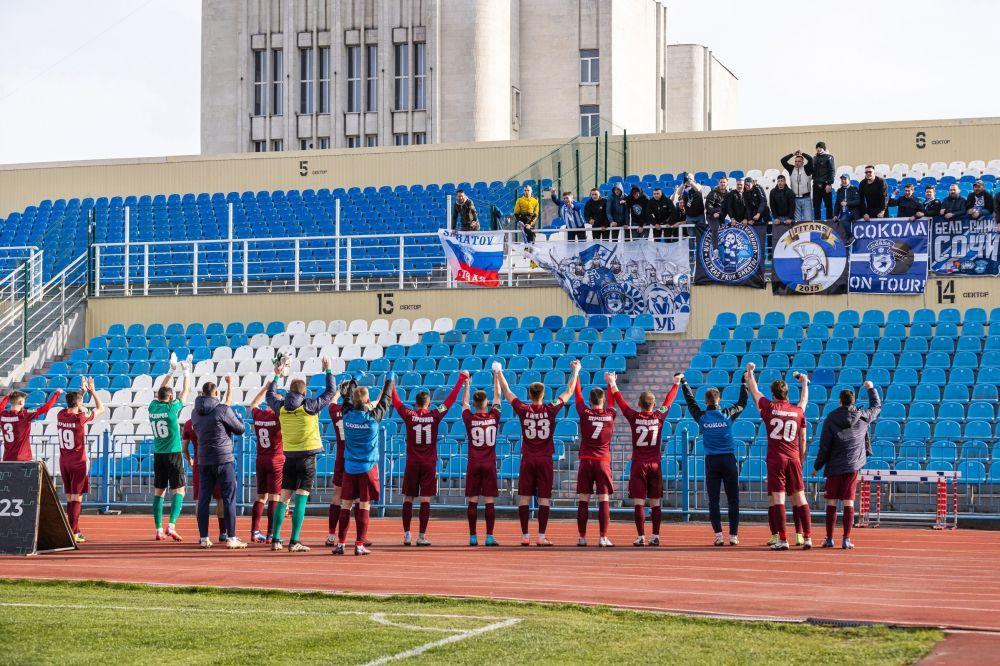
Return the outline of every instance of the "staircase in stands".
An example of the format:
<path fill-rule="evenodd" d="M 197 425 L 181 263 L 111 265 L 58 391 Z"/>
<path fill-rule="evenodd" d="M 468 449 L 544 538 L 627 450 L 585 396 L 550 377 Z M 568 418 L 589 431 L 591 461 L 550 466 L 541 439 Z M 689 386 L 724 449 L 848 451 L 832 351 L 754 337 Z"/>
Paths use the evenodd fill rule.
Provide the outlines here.
<path fill-rule="evenodd" d="M 645 345 L 640 347 L 637 356 L 628 362 L 628 370 L 619 382 L 625 396 L 631 400 L 636 398 L 639 392 L 652 389 L 662 400 L 661 394 L 673 383 L 673 374 L 686 371 L 689 366 L 692 358 L 699 350 L 702 340 L 665 338 L 667 339 L 649 339 Z"/>

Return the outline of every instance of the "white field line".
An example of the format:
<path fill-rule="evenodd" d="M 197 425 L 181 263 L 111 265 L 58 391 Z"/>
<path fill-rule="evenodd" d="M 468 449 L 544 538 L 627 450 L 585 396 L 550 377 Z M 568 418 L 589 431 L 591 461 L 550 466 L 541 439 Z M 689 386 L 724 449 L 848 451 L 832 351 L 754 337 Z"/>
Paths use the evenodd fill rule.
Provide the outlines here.
<path fill-rule="evenodd" d="M 514 626 L 520 622 L 520 618 L 510 618 L 472 630 L 464 631 L 442 639 L 421 645 L 409 650 L 367 662 L 364 666 L 379 666 L 394 661 L 402 660 L 421 655 L 429 650 L 478 636 L 486 633 Z"/>

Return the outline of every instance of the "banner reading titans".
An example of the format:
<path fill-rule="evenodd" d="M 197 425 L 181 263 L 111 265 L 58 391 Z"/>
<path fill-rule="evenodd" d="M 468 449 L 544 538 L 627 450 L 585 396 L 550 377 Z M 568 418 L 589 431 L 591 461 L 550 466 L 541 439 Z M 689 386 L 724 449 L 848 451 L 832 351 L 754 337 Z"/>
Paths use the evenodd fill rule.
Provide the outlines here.
<path fill-rule="evenodd" d="M 460 232 L 441 229 L 437 232 L 455 281 L 481 286 L 490 287 L 499 287 L 499 272 L 504 260 L 504 243 L 503 232 Z"/>
<path fill-rule="evenodd" d="M 773 224 L 772 239 L 773 254 L 772 277 L 773 293 L 780 295 L 807 294 L 842 294 L 847 292 L 848 274 L 847 246 L 843 230 L 839 222 L 801 222 L 793 225 Z"/>
<path fill-rule="evenodd" d="M 690 312 L 689 241 L 662 243 L 645 241 L 620 242 L 579 242 L 549 241 L 512 247 L 558 278 L 564 290 L 584 313 L 612 315 L 623 313 L 632 316 L 645 313 L 652 314 L 657 332 L 685 332 Z"/>
<path fill-rule="evenodd" d="M 928 235 L 927 219 L 876 219 L 854 222 L 852 229 L 854 238 L 850 255 L 850 293 L 905 294 L 921 294 L 925 291 L 928 263 L 927 245 Z"/>
<path fill-rule="evenodd" d="M 992 217 L 982 217 L 976 220 L 961 218 L 947 220 L 938 217 L 931 224 L 931 268 L 935 273 L 945 275 L 1000 275 L 1000 261 L 997 256 L 1000 251 L 1000 234 L 997 229 L 997 221 Z"/>
<path fill-rule="evenodd" d="M 722 284 L 743 286 L 761 289 L 765 289 L 763 227 L 755 226 L 732 225 L 713 229 L 709 228 L 702 231 L 698 240 L 694 281 L 696 285 L 707 284 Z"/>

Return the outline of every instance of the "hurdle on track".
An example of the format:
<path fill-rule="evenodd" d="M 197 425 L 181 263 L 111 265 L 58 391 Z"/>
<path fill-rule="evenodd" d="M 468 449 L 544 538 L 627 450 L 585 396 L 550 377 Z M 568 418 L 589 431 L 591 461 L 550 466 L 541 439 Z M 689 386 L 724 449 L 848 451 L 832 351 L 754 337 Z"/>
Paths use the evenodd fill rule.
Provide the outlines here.
<path fill-rule="evenodd" d="M 934 529 L 957 529 L 959 510 L 958 483 L 960 472 L 955 471 L 905 470 L 863 470 L 860 474 L 860 498 L 859 527 L 881 527 L 882 501 L 882 492 L 883 484 L 906 483 L 934 483 L 936 488 L 935 516 Z M 952 503 L 949 509 L 949 487 L 951 491 Z M 872 498 L 874 494 L 874 518 L 872 514 Z"/>

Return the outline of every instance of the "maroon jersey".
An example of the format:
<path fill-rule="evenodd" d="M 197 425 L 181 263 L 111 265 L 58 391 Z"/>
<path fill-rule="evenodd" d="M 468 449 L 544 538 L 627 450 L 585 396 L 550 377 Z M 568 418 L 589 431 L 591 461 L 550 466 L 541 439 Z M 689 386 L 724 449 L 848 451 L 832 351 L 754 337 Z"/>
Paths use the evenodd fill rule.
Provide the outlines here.
<path fill-rule="evenodd" d="M 437 460 L 437 443 L 439 426 L 448 411 L 454 403 L 464 378 L 460 377 L 458 381 L 440 406 L 432 409 L 425 408 L 414 410 L 407 407 L 400 400 L 394 384 L 392 396 L 394 408 L 404 422 L 406 431 L 406 456 L 408 461 L 431 464 L 435 464 Z"/>
<path fill-rule="evenodd" d="M 565 404 L 560 400 L 553 402 L 539 405 L 525 403 L 516 398 L 511 404 L 521 423 L 522 429 L 522 458 L 551 459 L 554 453 L 554 434 L 556 417 Z"/>
<path fill-rule="evenodd" d="M 576 381 L 575 390 L 575 406 L 580 419 L 580 447 L 579 456 L 581 460 L 611 461 L 610 447 L 617 413 L 611 406 L 599 409 L 588 406 L 584 401 L 580 384 Z M 610 396 L 610 390 L 606 395 Z"/>
<path fill-rule="evenodd" d="M 198 445 L 198 438 L 193 426 L 193 420 L 189 419 L 184 425 L 182 431 L 182 440 L 185 442 L 192 442 L 194 446 L 191 458 L 193 462 L 193 466 L 196 467 L 197 463 L 196 464 Z"/>
<path fill-rule="evenodd" d="M 277 416 L 271 409 L 265 409 L 254 408 L 251 412 L 253 423 L 253 428 L 257 442 L 257 456 L 280 458 L 284 457 L 281 431 Z"/>
<path fill-rule="evenodd" d="M 342 416 L 343 409 L 341 404 L 331 403 L 328 408 L 329 414 L 334 427 L 336 447 L 335 462 L 336 469 L 343 469 L 344 461 L 344 436 Z"/>
<path fill-rule="evenodd" d="M 37 418 L 43 417 L 54 405 L 62 391 L 57 390 L 46 403 L 36 410 L 21 409 L 18 413 L 7 409 L 8 398 L 4 397 L 0 402 L 0 437 L 3 443 L 3 461 L 32 461 L 32 454 L 30 446 L 30 439 L 31 423 Z"/>
<path fill-rule="evenodd" d="M 799 459 L 800 455 L 799 437 L 801 432 L 805 432 L 806 424 L 803 410 L 785 400 L 771 401 L 762 396 L 758 402 L 760 414 L 767 431 L 768 443 L 767 458 L 788 457 Z"/>
<path fill-rule="evenodd" d="M 462 416 L 468 436 L 468 461 L 470 466 L 487 466 L 496 463 L 496 456 L 495 447 L 497 435 L 499 431 L 501 413 L 499 408 L 495 407 L 485 414 L 475 413 L 468 409 L 463 410 Z"/>
<path fill-rule="evenodd" d="M 637 411 L 632 409 L 618 391 L 614 392 L 613 397 L 629 424 L 632 438 L 632 464 L 659 463 L 662 455 L 661 444 L 663 425 L 677 392 L 677 384 L 670 389 L 661 406 L 653 411 Z"/>
<path fill-rule="evenodd" d="M 57 424 L 61 462 L 69 464 L 77 464 L 84 463 L 87 457 L 86 444 L 85 424 L 92 422 L 94 418 L 93 412 L 80 411 L 76 413 L 71 412 L 67 409 L 61 409 L 57 416 Z"/>

